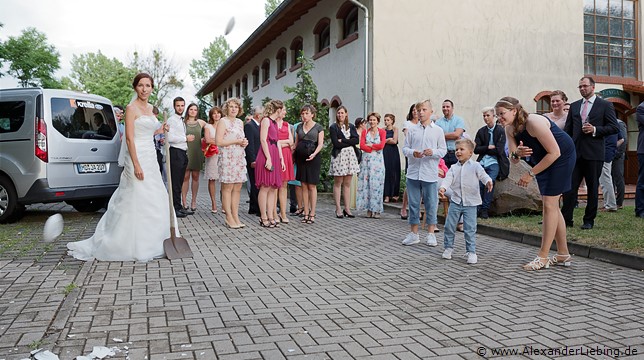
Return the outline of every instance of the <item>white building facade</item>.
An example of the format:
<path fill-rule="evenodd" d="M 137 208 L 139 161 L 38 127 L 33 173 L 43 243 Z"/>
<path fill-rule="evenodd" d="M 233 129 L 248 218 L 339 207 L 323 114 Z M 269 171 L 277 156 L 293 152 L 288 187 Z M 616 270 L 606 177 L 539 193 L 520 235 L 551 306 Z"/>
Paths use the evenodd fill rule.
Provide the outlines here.
<path fill-rule="evenodd" d="M 577 87 L 579 78 L 585 75 L 593 76 L 597 82 L 596 90 L 615 105 L 618 114 L 629 126 L 630 151 L 635 151 L 637 131 L 633 109 L 644 99 L 642 34 L 641 23 L 643 11 L 640 0 L 568 0 L 564 1 L 504 0 L 453 1 L 427 0 L 386 1 L 360 0 L 370 11 L 367 25 L 364 12 L 350 0 L 285 0 L 278 9 L 260 26 L 199 91 L 200 95 L 212 94 L 216 105 L 231 97 L 239 97 L 246 92 L 257 106 L 265 98 L 288 99 L 283 87 L 295 85 L 297 68 L 296 55 L 301 49 L 305 56 L 313 59 L 315 67 L 311 74 L 319 90 L 319 100 L 329 105 L 331 114 L 339 104 L 348 107 L 351 119 L 364 116 L 364 68 L 368 70 L 367 110 L 395 114 L 399 125 L 404 120 L 412 103 L 428 98 L 433 101 L 435 113 L 440 114 L 440 105 L 445 98 L 455 103 L 455 113 L 465 119 L 467 132 L 473 134 L 483 125 L 480 109 L 492 105 L 503 96 L 513 96 L 519 99 L 529 111 L 549 112 L 549 93 L 554 89 L 564 90 L 571 102 L 579 98 Z M 636 160 L 626 164 L 627 183 L 633 183 L 637 173 Z M 366 60 L 364 49 L 368 28 L 369 50 Z"/>

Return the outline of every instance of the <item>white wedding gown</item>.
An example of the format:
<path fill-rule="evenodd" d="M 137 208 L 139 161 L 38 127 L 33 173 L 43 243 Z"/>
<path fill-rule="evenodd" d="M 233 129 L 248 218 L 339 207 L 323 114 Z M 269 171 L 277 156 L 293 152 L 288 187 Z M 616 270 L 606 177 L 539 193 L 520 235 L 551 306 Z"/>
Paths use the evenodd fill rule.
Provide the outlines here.
<path fill-rule="evenodd" d="M 139 180 L 135 177 L 133 164 L 128 152 L 123 159 L 124 168 L 120 178 L 119 186 L 113 194 L 109 202 L 108 209 L 98 223 L 94 235 L 88 239 L 67 244 L 68 253 L 74 257 L 81 260 L 128 261 L 145 261 L 164 256 L 163 241 L 170 237 L 169 205 L 167 191 L 161 178 L 152 135 L 159 125 L 156 118 L 146 115 L 138 118 L 134 121 L 136 153 L 144 175 L 144 180 Z"/>

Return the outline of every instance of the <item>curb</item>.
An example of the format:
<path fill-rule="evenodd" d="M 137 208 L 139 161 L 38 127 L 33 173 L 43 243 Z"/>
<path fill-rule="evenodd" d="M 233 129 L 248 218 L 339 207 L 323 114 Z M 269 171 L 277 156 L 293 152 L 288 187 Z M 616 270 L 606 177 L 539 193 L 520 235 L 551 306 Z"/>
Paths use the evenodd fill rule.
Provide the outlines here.
<path fill-rule="evenodd" d="M 582 244 L 568 240 L 568 246 L 570 253 L 576 256 L 592 259 L 616 265 L 644 271 L 644 257 L 619 251 L 598 247 Z M 479 224 L 477 227 L 477 233 L 496 237 L 502 239 L 534 246 L 539 248 L 541 244 L 541 237 L 533 234 L 528 234 L 510 230 Z M 384 203 L 385 211 L 399 213 L 401 207 L 388 203 Z M 445 220 L 444 216 L 438 215 L 439 223 L 444 224 Z M 556 250 L 554 241 L 551 250 Z"/>

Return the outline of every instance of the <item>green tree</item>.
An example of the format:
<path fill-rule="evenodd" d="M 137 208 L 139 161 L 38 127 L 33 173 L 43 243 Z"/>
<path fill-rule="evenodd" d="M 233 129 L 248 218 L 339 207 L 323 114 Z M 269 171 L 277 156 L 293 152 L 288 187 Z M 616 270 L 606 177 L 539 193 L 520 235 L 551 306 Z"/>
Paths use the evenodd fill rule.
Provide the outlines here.
<path fill-rule="evenodd" d="M 244 114 L 249 115 L 254 115 L 252 107 L 253 98 L 246 92 L 242 95 L 242 108 L 244 112 Z"/>
<path fill-rule="evenodd" d="M 192 59 L 189 70 L 189 74 L 196 88 L 201 88 L 206 82 L 224 63 L 232 53 L 232 51 L 224 36 L 218 36 L 210 45 L 202 50 L 202 59 Z"/>
<path fill-rule="evenodd" d="M 162 104 L 171 91 L 183 88 L 183 81 L 178 78 L 179 67 L 172 59 L 168 59 L 160 46 L 152 49 L 151 53 L 145 57 L 141 57 L 138 52 L 135 52 L 131 67 L 137 70 L 135 72 L 145 72 L 153 77 L 155 85 L 155 90 L 150 98 L 150 102 L 162 111 L 171 109 L 164 109 Z"/>
<path fill-rule="evenodd" d="M 328 129 L 329 125 L 328 107 L 318 102 L 318 89 L 310 73 L 314 66 L 311 59 L 304 57 L 303 52 L 300 52 L 299 59 L 302 65 L 296 75 L 298 81 L 294 87 L 286 86 L 284 88 L 285 93 L 293 95 L 293 97 L 285 101 L 285 105 L 287 112 L 286 119 L 289 123 L 294 124 L 301 121 L 299 116 L 301 108 L 305 105 L 313 105 L 317 111 L 315 121 L 321 125 L 323 129 Z M 321 162 L 320 181 L 317 188 L 321 191 L 328 192 L 332 185 L 333 178 L 328 175 L 330 165 L 331 147 L 332 149 L 330 138 L 327 130 L 323 148 L 320 154 L 322 157 Z"/>
<path fill-rule="evenodd" d="M 265 16 L 267 17 L 271 15 L 277 7 L 281 4 L 283 0 L 266 0 L 265 3 Z"/>
<path fill-rule="evenodd" d="M 17 37 L 10 37 L 4 43 L 0 44 L 0 59 L 9 62 L 8 74 L 18 79 L 22 87 L 39 86 L 49 82 L 54 79 L 53 75 L 56 70 L 60 68 L 59 61 L 60 55 L 54 46 L 47 43 L 47 38 L 45 34 L 40 32 L 34 28 L 28 28 L 23 30 L 21 35 Z"/>
<path fill-rule="evenodd" d="M 122 62 L 115 58 L 110 59 L 99 51 L 98 53 L 90 53 L 72 56 L 70 78 L 63 78 L 61 81 L 65 87 L 74 90 L 82 91 L 103 96 L 109 99 L 115 104 L 124 106 L 130 102 L 133 93 L 131 82 L 137 70 L 125 66 Z"/>

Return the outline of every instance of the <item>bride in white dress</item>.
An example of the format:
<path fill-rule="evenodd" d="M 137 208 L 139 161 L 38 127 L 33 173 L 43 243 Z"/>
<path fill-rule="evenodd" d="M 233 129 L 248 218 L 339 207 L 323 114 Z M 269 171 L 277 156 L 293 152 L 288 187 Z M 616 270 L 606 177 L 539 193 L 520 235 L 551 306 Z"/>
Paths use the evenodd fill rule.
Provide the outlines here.
<path fill-rule="evenodd" d="M 133 85 L 137 98 L 126 107 L 125 128 L 127 151 L 121 156 L 124 168 L 120 178 L 119 186 L 110 199 L 108 209 L 99 222 L 93 236 L 85 240 L 67 244 L 69 254 L 80 260 L 129 261 L 145 261 L 164 256 L 163 241 L 170 237 L 169 224 L 169 210 L 168 195 L 159 171 L 153 139 L 153 134 L 161 126 L 152 112 L 152 105 L 147 102 L 154 86 L 152 76 L 141 72 L 134 78 Z M 126 147 L 121 148 L 122 153 Z"/>

